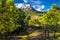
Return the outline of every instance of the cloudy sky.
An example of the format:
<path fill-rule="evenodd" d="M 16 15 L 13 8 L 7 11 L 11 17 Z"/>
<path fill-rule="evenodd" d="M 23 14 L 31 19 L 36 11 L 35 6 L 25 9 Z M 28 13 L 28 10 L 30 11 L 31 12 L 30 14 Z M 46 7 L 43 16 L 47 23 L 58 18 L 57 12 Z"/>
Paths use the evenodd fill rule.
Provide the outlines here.
<path fill-rule="evenodd" d="M 24 8 L 30 4 L 33 8 L 39 11 L 44 10 L 49 10 L 52 6 L 53 3 L 57 4 L 57 6 L 60 6 L 60 0 L 16 0 L 14 1 L 16 6 L 16 7 L 21 8 L 21 7 Z"/>

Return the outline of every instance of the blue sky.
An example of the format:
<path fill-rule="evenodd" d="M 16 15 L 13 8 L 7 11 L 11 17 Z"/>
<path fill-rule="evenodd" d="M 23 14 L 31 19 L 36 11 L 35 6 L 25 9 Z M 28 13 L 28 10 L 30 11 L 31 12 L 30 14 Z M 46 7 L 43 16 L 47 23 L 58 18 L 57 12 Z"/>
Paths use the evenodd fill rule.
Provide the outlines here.
<path fill-rule="evenodd" d="M 29 5 L 29 4 L 35 9 L 38 11 L 45 10 L 49 10 L 52 6 L 53 2 L 54 3 L 58 6 L 60 6 L 60 0 L 14 0 L 14 1 L 16 5 L 16 7 L 21 8 L 22 7 L 23 8 Z"/>

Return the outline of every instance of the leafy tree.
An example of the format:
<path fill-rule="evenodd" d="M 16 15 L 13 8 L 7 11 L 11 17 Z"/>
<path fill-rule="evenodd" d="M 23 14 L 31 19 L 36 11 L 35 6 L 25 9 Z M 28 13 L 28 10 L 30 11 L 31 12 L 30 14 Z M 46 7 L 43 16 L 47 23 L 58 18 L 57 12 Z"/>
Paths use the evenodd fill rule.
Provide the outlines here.
<path fill-rule="evenodd" d="M 40 24 L 43 28 L 44 26 L 45 36 L 46 38 L 46 33 L 47 29 L 49 34 L 49 31 L 55 31 L 54 33 L 54 37 L 55 37 L 56 29 L 57 29 L 60 18 L 59 19 L 60 15 L 59 13 L 60 9 L 59 7 L 58 7 L 54 4 L 53 3 L 53 8 L 46 13 L 41 16 L 40 19 L 40 23 L 42 24 Z M 48 36 L 49 36 L 49 35 L 48 34 Z"/>
<path fill-rule="evenodd" d="M 3 7 L 2 8 L 1 6 L 0 13 L 0 33 L 3 34 L 10 32 L 10 33 L 17 29 L 17 28 L 21 26 L 18 22 L 18 20 L 20 16 L 17 10 L 19 10 L 15 8 L 14 5 L 13 1 L 12 0 L 8 1 L 10 0 L 5 0 L 4 3 L 5 6 Z M 1 5 L 2 6 L 3 4 Z M 1 11 L 2 11 L 2 12 L 1 13 Z M 21 12 L 21 11 L 20 10 L 20 12 Z"/>
<path fill-rule="evenodd" d="M 30 13 L 26 16 L 26 17 L 24 21 L 27 26 L 35 27 L 33 26 L 38 27 L 40 26 L 39 18 L 40 16 L 32 12 Z"/>

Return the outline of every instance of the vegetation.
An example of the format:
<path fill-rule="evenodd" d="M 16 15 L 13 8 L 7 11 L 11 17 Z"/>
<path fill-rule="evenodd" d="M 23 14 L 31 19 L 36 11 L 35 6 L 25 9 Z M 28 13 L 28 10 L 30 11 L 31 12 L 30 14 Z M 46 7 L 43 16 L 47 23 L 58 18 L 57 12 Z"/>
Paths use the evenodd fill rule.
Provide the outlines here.
<path fill-rule="evenodd" d="M 54 38 L 56 38 L 56 32 L 60 32 L 60 7 L 56 6 L 56 4 L 53 4 L 51 9 L 46 12 L 43 12 L 43 14 L 38 14 L 32 11 L 28 12 L 25 11 L 21 9 L 16 8 L 14 5 L 14 4 L 13 0 L 6 0 L 2 1 L 2 0 L 0 2 L 0 34 L 4 34 L 3 35 L 5 34 L 15 32 L 13 31 L 18 30 L 18 28 L 24 27 L 22 28 L 30 27 L 39 27 L 41 29 L 42 27 L 46 38 L 46 33 L 47 31 L 49 37 L 49 33 L 54 32 Z M 59 40 L 59 36 L 58 39 Z M 23 30 L 24 29 L 22 29 L 22 30 Z M 58 35 L 58 34 L 57 33 L 57 35 Z"/>

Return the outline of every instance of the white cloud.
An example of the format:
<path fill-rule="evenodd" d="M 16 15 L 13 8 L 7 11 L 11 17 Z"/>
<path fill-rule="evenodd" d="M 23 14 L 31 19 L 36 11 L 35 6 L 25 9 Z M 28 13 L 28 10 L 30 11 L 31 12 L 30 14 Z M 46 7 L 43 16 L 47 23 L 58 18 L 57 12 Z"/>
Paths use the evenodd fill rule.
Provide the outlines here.
<path fill-rule="evenodd" d="M 34 1 L 36 0 L 22 0 L 26 3 L 29 2 L 33 2 L 35 4 L 40 4 L 43 3 L 39 0 Z"/>
<path fill-rule="evenodd" d="M 41 4 L 43 2 L 39 1 L 30 1 L 33 2 L 35 4 Z"/>
<path fill-rule="evenodd" d="M 28 6 L 30 6 L 30 4 L 26 4 L 26 8 Z"/>
<path fill-rule="evenodd" d="M 25 8 L 25 5 L 22 3 L 18 4 L 16 4 L 14 5 L 18 8 Z"/>
<path fill-rule="evenodd" d="M 35 10 L 40 11 L 42 10 L 39 8 Z"/>
<path fill-rule="evenodd" d="M 27 0 L 22 0 L 26 3 L 27 3 Z"/>
<path fill-rule="evenodd" d="M 43 5 L 42 4 L 41 9 L 44 9 L 46 7 Z"/>
<path fill-rule="evenodd" d="M 46 7 L 43 5 L 35 5 L 32 7 L 38 11 L 44 11 L 42 10 Z M 37 8 L 36 9 L 36 7 L 37 7 Z"/>
<path fill-rule="evenodd" d="M 29 6 L 30 6 L 30 4 L 26 4 L 20 3 L 19 4 L 15 4 L 16 7 L 19 8 L 25 8 Z"/>
<path fill-rule="evenodd" d="M 35 8 L 35 6 L 32 7 Z"/>

